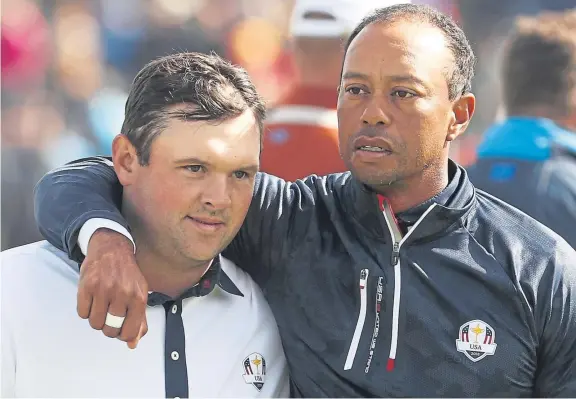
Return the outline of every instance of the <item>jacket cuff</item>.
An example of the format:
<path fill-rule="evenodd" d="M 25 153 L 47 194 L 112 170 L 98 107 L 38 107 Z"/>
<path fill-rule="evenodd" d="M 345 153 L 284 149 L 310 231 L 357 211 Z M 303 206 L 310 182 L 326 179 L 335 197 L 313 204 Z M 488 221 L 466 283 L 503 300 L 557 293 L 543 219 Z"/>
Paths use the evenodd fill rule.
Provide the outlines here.
<path fill-rule="evenodd" d="M 108 219 L 100 218 L 92 218 L 85 222 L 79 232 L 77 243 L 83 255 L 87 256 L 89 242 L 92 236 L 98 229 L 105 228 L 115 231 L 125 236 L 132 242 L 134 249 L 134 254 L 136 251 L 135 243 L 128 230 L 118 223 Z"/>

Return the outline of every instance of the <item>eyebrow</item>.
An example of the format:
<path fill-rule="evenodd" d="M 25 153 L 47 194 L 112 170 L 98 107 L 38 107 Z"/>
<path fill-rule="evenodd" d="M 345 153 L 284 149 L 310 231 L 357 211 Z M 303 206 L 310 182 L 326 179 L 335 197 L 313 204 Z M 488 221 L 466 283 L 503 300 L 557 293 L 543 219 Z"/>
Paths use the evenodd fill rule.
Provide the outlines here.
<path fill-rule="evenodd" d="M 359 72 L 351 71 L 353 72 L 347 72 L 343 74 L 342 79 L 360 79 L 369 80 L 369 76 L 366 74 Z"/>
<path fill-rule="evenodd" d="M 406 82 L 411 83 L 415 83 L 419 85 L 424 87 L 428 87 L 428 86 L 424 81 L 413 75 L 407 74 L 405 75 L 395 75 L 388 77 L 391 81 L 398 83 L 404 83 Z"/>
<path fill-rule="evenodd" d="M 409 74 L 399 75 L 386 76 L 391 81 L 397 83 L 414 83 L 427 88 L 428 86 L 424 81 L 413 75 Z M 343 80 L 348 79 L 357 79 L 370 80 L 370 77 L 366 74 L 360 72 L 352 71 L 351 72 L 347 72 L 343 74 L 342 78 Z"/>
<path fill-rule="evenodd" d="M 194 164 L 210 166 L 212 165 L 208 162 L 194 157 L 190 157 L 188 158 L 184 158 L 173 161 L 177 164 L 187 165 Z M 259 166 L 255 164 L 245 164 L 247 165 L 240 166 L 234 169 L 237 170 L 241 170 L 253 172 L 255 173 L 259 171 Z"/>

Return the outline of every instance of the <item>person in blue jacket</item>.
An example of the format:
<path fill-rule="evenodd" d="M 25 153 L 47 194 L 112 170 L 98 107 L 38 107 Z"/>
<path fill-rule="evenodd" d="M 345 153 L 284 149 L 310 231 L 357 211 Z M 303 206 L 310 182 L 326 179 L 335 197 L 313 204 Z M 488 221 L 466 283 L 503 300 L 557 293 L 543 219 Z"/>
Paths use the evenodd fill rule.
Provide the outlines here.
<path fill-rule="evenodd" d="M 478 161 L 468 169 L 469 177 L 475 186 L 488 192 L 516 207 L 551 228 L 576 248 L 576 33 L 576 10 L 566 12 L 544 13 L 534 17 L 523 17 L 518 19 L 515 29 L 505 47 L 502 72 L 503 98 L 508 118 L 490 127 L 478 149 Z"/>

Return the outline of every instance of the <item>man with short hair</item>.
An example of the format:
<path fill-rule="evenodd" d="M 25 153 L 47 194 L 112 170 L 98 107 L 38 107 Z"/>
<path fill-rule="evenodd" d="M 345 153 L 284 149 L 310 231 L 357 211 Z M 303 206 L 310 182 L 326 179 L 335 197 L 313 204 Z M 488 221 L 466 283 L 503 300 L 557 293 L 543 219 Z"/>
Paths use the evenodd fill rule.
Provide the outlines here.
<path fill-rule="evenodd" d="M 576 10 L 565 12 L 543 13 L 535 17 L 523 17 L 518 19 L 515 29 L 505 46 L 502 72 L 503 98 L 508 117 L 490 128 L 478 148 L 478 162 L 468 170 L 470 178 L 475 185 L 518 208 L 552 229 L 576 248 L 576 34 Z"/>
<path fill-rule="evenodd" d="M 117 340 L 104 340 L 75 315 L 74 304 L 78 286 L 89 287 L 95 283 L 94 269 L 82 267 L 79 276 L 77 263 L 48 242 L 39 242 L 2 252 L 2 356 L 1 392 L 3 397 L 263 397 L 289 395 L 287 369 L 275 320 L 260 290 L 248 275 L 220 254 L 240 228 L 250 204 L 259 160 L 260 144 L 265 108 L 246 72 L 213 55 L 182 53 L 160 58 L 146 65 L 135 78 L 126 105 L 126 115 L 121 132 L 113 142 L 113 166 L 103 174 L 95 173 L 90 159 L 74 165 L 87 171 L 94 180 L 118 176 L 123 189 L 117 193 L 122 202 L 121 216 L 129 223 L 136 250 L 132 255 L 137 261 L 142 274 L 136 277 L 138 288 L 129 294 L 141 299 L 131 311 L 145 312 L 151 331 L 137 351 L 130 351 Z M 77 312 L 84 317 L 91 315 L 90 326 L 110 336 L 138 334 L 123 324 L 126 309 L 100 298 L 80 304 Z M 88 254 L 107 257 L 98 245 L 101 230 L 92 236 Z M 61 171 L 54 171 L 52 176 L 56 185 L 66 180 Z M 110 217 L 95 206 L 90 212 L 94 218 Z M 78 206 L 84 209 L 98 203 L 94 198 Z M 126 270 L 118 270 L 119 274 L 109 276 L 113 285 Z M 76 207 L 68 204 L 71 217 Z M 118 230 L 128 235 L 127 230 L 119 226 Z"/>
<path fill-rule="evenodd" d="M 449 144 L 464 132 L 474 111 L 475 101 L 469 89 L 475 60 L 465 35 L 450 18 L 427 6 L 399 5 L 377 10 L 364 18 L 347 41 L 338 100 L 339 141 L 341 154 L 351 173 L 315 176 L 291 184 L 267 174 L 259 174 L 247 220 L 225 252 L 261 285 L 277 320 L 290 371 L 292 395 L 311 397 L 472 397 L 576 396 L 576 252 L 556 234 L 512 207 L 472 187 L 464 169 L 448 159 Z M 71 212 L 72 224 L 58 207 L 97 197 L 98 207 L 125 228 L 129 225 L 115 209 L 121 204 L 111 196 L 121 189 L 109 166 L 100 163 L 84 170 L 71 167 L 60 172 L 60 186 L 50 174 L 37 187 L 38 220 L 48 238 L 73 253 L 78 244 L 75 236 L 93 216 L 81 204 Z M 106 299 L 127 309 L 126 325 L 141 325 L 144 315 L 133 313 L 130 300 L 114 298 L 117 292 L 130 292 L 137 283 L 138 268 L 126 245 L 129 241 L 117 233 L 102 229 L 111 242 L 93 236 L 89 246 L 107 245 L 107 255 L 89 256 L 83 265 L 100 277 L 93 287 L 81 290 L 82 301 Z M 113 288 L 107 273 L 123 273 Z M 93 173 L 106 174 L 106 184 L 89 176 Z"/>

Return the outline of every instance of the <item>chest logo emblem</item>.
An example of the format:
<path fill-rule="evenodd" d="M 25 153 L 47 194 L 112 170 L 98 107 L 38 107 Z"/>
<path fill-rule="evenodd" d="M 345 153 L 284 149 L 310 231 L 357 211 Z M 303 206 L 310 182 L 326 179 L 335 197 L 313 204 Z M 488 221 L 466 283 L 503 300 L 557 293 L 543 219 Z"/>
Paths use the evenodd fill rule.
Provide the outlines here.
<path fill-rule="evenodd" d="M 243 377 L 246 384 L 251 384 L 260 392 L 265 382 L 266 372 L 266 362 L 264 358 L 261 354 L 257 353 L 253 353 L 244 359 L 243 364 L 243 368 L 244 372 Z"/>
<path fill-rule="evenodd" d="M 472 320 L 462 325 L 459 330 L 459 334 L 456 343 L 457 350 L 462 353 L 472 361 L 477 362 L 489 355 L 494 355 L 497 345 L 495 342 L 495 331 L 490 325 L 480 320 Z"/>

